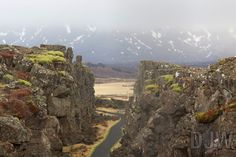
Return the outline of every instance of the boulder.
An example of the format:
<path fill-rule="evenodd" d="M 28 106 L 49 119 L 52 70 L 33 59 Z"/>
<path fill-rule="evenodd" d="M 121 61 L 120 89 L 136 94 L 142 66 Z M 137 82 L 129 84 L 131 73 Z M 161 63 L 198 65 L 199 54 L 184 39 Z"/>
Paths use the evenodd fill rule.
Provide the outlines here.
<path fill-rule="evenodd" d="M 3 141 L 7 141 L 14 144 L 21 144 L 30 140 L 31 135 L 32 135 L 29 129 L 22 125 L 22 124 L 18 118 L 11 116 L 7 116 L 5 117 L 1 116 L 0 119 L 0 140 Z"/>

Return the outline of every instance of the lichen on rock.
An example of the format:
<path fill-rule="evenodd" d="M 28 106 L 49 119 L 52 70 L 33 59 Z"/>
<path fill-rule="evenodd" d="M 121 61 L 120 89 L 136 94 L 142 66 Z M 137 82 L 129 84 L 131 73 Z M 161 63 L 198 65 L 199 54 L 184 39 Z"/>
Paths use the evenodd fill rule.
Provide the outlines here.
<path fill-rule="evenodd" d="M 88 140 L 92 141 L 92 135 L 85 135 L 88 129 L 92 134 L 91 124 L 95 108 L 95 101 L 93 85 L 94 83 L 94 76 L 80 63 L 72 63 L 73 52 L 71 48 L 59 45 L 42 45 L 38 47 L 29 48 L 17 46 L 11 46 L 5 45 L 0 48 L 0 99 L 0 156 L 9 156 L 20 157 L 24 156 L 47 157 L 61 156 L 66 155 L 62 151 L 63 146 L 82 142 Z M 9 146 L 9 151 L 5 151 L 5 146 Z"/>

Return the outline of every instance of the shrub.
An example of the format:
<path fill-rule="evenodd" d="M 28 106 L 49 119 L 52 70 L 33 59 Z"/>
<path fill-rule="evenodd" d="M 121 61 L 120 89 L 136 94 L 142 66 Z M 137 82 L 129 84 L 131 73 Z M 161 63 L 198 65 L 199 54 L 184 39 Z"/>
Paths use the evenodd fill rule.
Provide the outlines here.
<path fill-rule="evenodd" d="M 161 76 L 167 83 L 172 82 L 174 80 L 174 76 L 172 75 L 164 75 L 162 76 Z"/>
<path fill-rule="evenodd" d="M 64 62 L 66 61 L 64 57 L 64 54 L 62 52 L 58 51 L 49 51 L 44 53 L 38 54 L 32 54 L 26 55 L 25 59 L 34 63 L 49 64 L 55 62 Z"/>
<path fill-rule="evenodd" d="M 145 85 L 145 89 L 148 93 L 153 94 L 158 94 L 159 92 L 159 86 L 155 84 L 151 84 L 146 86 Z"/>
<path fill-rule="evenodd" d="M 10 92 L 10 96 L 9 94 L 10 98 L 14 97 L 12 98 L 19 98 L 28 96 L 32 94 L 31 90 L 27 88 L 20 88 L 22 89 L 18 89 L 12 90 Z"/>
<path fill-rule="evenodd" d="M 30 87 L 33 85 L 28 81 L 22 79 L 18 79 L 17 82 L 19 84 Z"/>
<path fill-rule="evenodd" d="M 178 93 L 182 91 L 182 88 L 178 85 L 180 84 L 175 83 L 177 84 L 172 84 L 171 86 L 171 90 L 175 92 L 179 92 Z"/>

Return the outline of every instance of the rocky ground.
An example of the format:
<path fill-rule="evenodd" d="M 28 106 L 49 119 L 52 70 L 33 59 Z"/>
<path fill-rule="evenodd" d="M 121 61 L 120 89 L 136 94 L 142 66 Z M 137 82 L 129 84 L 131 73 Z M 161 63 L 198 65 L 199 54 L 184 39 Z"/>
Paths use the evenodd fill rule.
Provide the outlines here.
<path fill-rule="evenodd" d="M 235 126 L 236 115 L 236 57 L 232 57 L 221 60 L 205 69 L 201 68 L 186 67 L 165 63 L 160 63 L 149 61 L 142 61 L 140 65 L 138 80 L 135 86 L 134 97 L 130 99 L 130 102 L 126 109 L 126 123 L 124 131 L 124 136 L 121 141 L 122 146 L 115 150 L 111 155 L 113 157 L 203 157 L 231 157 L 236 156 L 236 124 Z M 200 136 L 202 140 L 198 140 Z"/>
<path fill-rule="evenodd" d="M 64 146 L 82 142 L 87 143 L 92 143 L 94 139 L 94 132 L 91 128 L 91 123 L 94 117 L 95 109 L 95 101 L 93 85 L 94 85 L 94 77 L 87 68 L 82 65 L 82 56 L 76 56 L 76 61 L 72 63 L 73 54 L 72 49 L 57 45 L 42 45 L 39 47 L 28 48 L 17 46 L 0 45 L 0 156 L 9 157 L 50 157 L 69 156 L 61 151 Z"/>

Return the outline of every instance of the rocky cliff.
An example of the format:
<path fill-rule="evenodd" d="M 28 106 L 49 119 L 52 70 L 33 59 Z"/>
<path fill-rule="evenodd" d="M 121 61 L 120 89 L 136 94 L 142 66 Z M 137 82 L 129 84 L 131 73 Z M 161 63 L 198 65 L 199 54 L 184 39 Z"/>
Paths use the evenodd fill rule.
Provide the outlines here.
<path fill-rule="evenodd" d="M 82 57 L 78 55 L 73 63 L 73 53 L 71 48 L 67 48 L 59 45 L 42 45 L 39 47 L 28 48 L 17 46 L 0 45 L 0 50 L 0 156 L 9 157 L 50 157 L 67 156 L 62 151 L 63 146 L 81 142 L 90 143 L 92 139 L 93 132 L 90 126 L 93 116 L 95 110 L 94 103 L 95 102 L 93 84 L 94 86 L 94 77 L 87 68 L 82 65 Z"/>
<path fill-rule="evenodd" d="M 236 127 L 235 123 L 236 117 L 236 57 L 221 59 L 219 62 L 206 68 L 181 67 L 181 66 L 165 63 L 158 63 L 150 61 L 142 61 L 140 65 L 138 80 L 136 83 L 135 94 L 126 110 L 126 124 L 124 130 L 124 136 L 121 141 L 122 146 L 112 153 L 112 157 L 118 157 L 122 156 L 129 157 L 231 157 L 236 156 L 236 147 L 235 139 Z"/>

